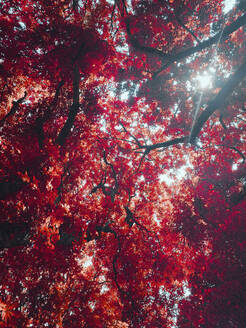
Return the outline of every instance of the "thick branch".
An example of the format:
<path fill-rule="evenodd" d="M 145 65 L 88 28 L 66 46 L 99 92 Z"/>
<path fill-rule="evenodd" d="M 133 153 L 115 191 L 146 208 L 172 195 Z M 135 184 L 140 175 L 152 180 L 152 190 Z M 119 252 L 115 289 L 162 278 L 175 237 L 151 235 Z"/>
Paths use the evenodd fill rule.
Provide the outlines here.
<path fill-rule="evenodd" d="M 146 149 L 147 154 L 148 153 L 152 150 L 154 150 L 160 148 L 166 148 L 170 146 L 175 145 L 177 144 L 186 142 L 188 139 L 188 137 L 179 137 L 181 138 L 177 138 L 164 142 L 158 143 L 151 145 L 143 145 L 139 148 Z"/>
<path fill-rule="evenodd" d="M 133 47 L 147 54 L 155 55 L 162 59 L 168 62 L 162 68 L 162 70 L 166 68 L 171 64 L 175 62 L 180 61 L 183 59 L 203 50 L 211 46 L 217 42 L 221 37 L 221 41 L 224 40 L 231 34 L 237 30 L 242 26 L 246 24 L 246 14 L 245 14 L 229 25 L 225 27 L 223 33 L 219 32 L 214 36 L 204 41 L 199 43 L 197 46 L 191 47 L 178 53 L 167 54 L 157 49 L 147 46 L 140 45 L 136 37 L 131 34 L 130 28 L 129 21 L 126 22 L 126 27 L 128 36 Z"/>
<path fill-rule="evenodd" d="M 192 30 L 187 27 L 182 21 L 178 15 L 175 15 L 175 17 L 177 21 L 186 31 L 190 33 L 199 44 L 201 44 L 201 42 L 197 37 Z"/>
<path fill-rule="evenodd" d="M 228 80 L 214 99 L 209 104 L 206 109 L 202 112 L 195 123 L 190 135 L 190 142 L 193 143 L 203 127 L 203 126 L 209 118 L 215 111 L 216 110 L 220 108 L 224 105 L 226 99 L 232 92 L 237 85 L 242 81 L 246 74 L 246 60 L 238 69 Z"/>
<path fill-rule="evenodd" d="M 141 45 L 137 39 L 136 37 L 131 34 L 129 20 L 126 20 L 126 27 L 127 33 L 129 37 L 131 43 L 134 48 L 148 54 L 159 56 L 158 57 L 163 60 L 168 59 L 170 58 L 166 54 L 159 50 L 148 46 Z"/>
<path fill-rule="evenodd" d="M 231 34 L 237 30 L 242 26 L 246 24 L 246 14 L 245 14 L 229 25 L 225 27 L 223 32 L 221 36 L 221 31 L 219 32 L 214 36 L 202 42 L 198 45 L 194 47 L 191 47 L 183 51 L 176 54 L 171 55 L 170 64 L 176 61 L 179 61 L 197 52 L 199 52 L 206 48 L 207 48 L 214 44 L 221 38 L 221 41 L 224 40 Z"/>
<path fill-rule="evenodd" d="M 62 146 L 64 143 L 70 132 L 75 120 L 77 114 L 79 110 L 79 86 L 80 78 L 79 69 L 77 64 L 75 64 L 74 70 L 73 89 L 73 103 L 70 109 L 67 120 L 64 125 L 59 134 L 57 138 L 56 143 Z"/>

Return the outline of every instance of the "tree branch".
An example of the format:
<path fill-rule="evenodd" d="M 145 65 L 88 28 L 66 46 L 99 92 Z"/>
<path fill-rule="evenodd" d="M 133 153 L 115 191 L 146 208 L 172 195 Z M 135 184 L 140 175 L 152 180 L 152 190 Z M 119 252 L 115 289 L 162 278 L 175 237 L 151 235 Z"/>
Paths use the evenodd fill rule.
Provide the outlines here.
<path fill-rule="evenodd" d="M 190 134 L 190 140 L 189 138 L 190 143 L 193 143 L 203 127 L 203 126 L 212 114 L 223 105 L 224 105 L 226 99 L 232 92 L 237 85 L 242 81 L 246 74 L 246 60 L 228 80 L 217 95 L 216 96 L 209 104 L 205 110 L 201 113 L 194 125 L 192 130 Z"/>
<path fill-rule="evenodd" d="M 138 149 L 145 149 L 144 154 L 142 155 L 146 156 L 150 151 L 160 148 L 166 148 L 173 145 L 186 142 L 188 139 L 188 137 L 187 136 L 173 139 L 168 141 L 163 142 L 150 145 L 142 145 L 138 139 L 134 136 L 128 132 L 122 123 L 120 123 L 126 133 L 129 133 L 131 137 L 135 140 L 138 147 Z"/>
<path fill-rule="evenodd" d="M 126 29 L 131 43 L 133 47 L 147 54 L 159 56 L 158 57 L 163 60 L 165 60 L 168 62 L 157 72 L 159 73 L 163 70 L 170 66 L 172 63 L 180 61 L 183 59 L 203 50 L 211 46 L 216 43 L 219 39 L 224 40 L 231 34 L 242 26 L 246 24 L 246 13 L 240 17 L 235 21 L 229 25 L 225 27 L 223 33 L 219 32 L 214 36 L 205 41 L 201 42 L 196 46 L 192 47 L 177 53 L 164 53 L 157 49 L 147 46 L 140 45 L 136 37 L 131 34 L 129 20 L 130 19 L 126 20 Z"/>
<path fill-rule="evenodd" d="M 177 21 L 186 31 L 192 35 L 194 39 L 199 43 L 197 44 L 201 44 L 201 42 L 191 29 L 188 28 L 182 21 L 178 15 L 175 15 L 175 17 Z"/>
<path fill-rule="evenodd" d="M 115 186 L 111 188 L 110 194 L 112 202 L 114 201 L 115 196 L 118 192 L 119 187 L 117 178 L 117 174 L 116 173 L 113 165 L 107 161 L 106 154 L 104 150 L 103 151 L 103 158 L 106 165 L 110 166 L 110 167 L 112 171 L 115 182 Z"/>
<path fill-rule="evenodd" d="M 127 134 L 128 132 L 129 134 L 135 141 L 138 146 L 141 147 L 141 144 L 138 139 L 129 132 L 127 130 L 123 124 L 122 122 L 119 123 Z"/>
<path fill-rule="evenodd" d="M 79 71 L 78 64 L 75 64 L 74 69 L 73 88 L 73 103 L 70 109 L 67 120 L 64 125 L 59 134 L 56 140 L 56 143 L 62 146 L 65 142 L 65 141 L 69 134 L 73 125 L 77 114 L 79 110 L 79 88 L 80 76 Z"/>
<path fill-rule="evenodd" d="M 0 120 L 0 126 L 2 126 L 5 122 L 7 118 L 15 114 L 19 107 L 19 103 L 20 105 L 25 99 L 27 95 L 27 93 L 25 90 L 24 94 L 25 95 L 16 101 L 13 101 L 13 105 L 10 111 L 5 115 L 3 119 Z"/>
<path fill-rule="evenodd" d="M 129 37 L 130 42 L 134 48 L 143 52 L 147 54 L 154 55 L 158 56 L 160 59 L 165 60 L 170 59 L 168 55 L 157 49 L 147 46 L 141 45 L 135 36 L 133 36 L 130 30 L 130 26 L 129 19 L 126 19 L 126 28 L 127 34 Z"/>
<path fill-rule="evenodd" d="M 219 120 L 223 128 L 226 130 L 227 128 L 223 120 L 223 115 L 221 114 L 220 113 Z"/>
<path fill-rule="evenodd" d="M 61 199 L 62 194 L 64 186 L 64 184 L 66 181 L 69 175 L 70 175 L 69 170 L 71 164 L 68 162 L 67 161 L 66 165 L 64 165 L 60 183 L 57 189 L 57 196 L 54 202 L 55 206 L 57 207 Z M 68 176 L 67 174 L 68 172 Z"/>
<path fill-rule="evenodd" d="M 149 153 L 152 149 L 153 150 L 160 148 L 166 148 L 170 146 L 175 145 L 177 144 L 186 142 L 188 139 L 188 137 L 186 136 L 184 137 L 177 138 L 164 142 L 158 143 L 151 145 L 143 145 L 139 148 L 146 149 Z"/>
<path fill-rule="evenodd" d="M 235 150 L 242 158 L 242 164 L 244 164 L 246 159 L 244 155 L 240 150 L 235 147 L 230 147 L 230 149 Z"/>
<path fill-rule="evenodd" d="M 242 26 L 246 24 L 246 14 L 237 19 L 237 20 L 233 22 L 229 25 L 225 27 L 223 32 L 221 35 L 221 31 L 219 32 L 214 36 L 202 42 L 198 45 L 194 47 L 191 47 L 187 49 L 176 54 L 171 55 L 171 57 L 170 64 L 176 61 L 179 61 L 197 52 L 199 52 L 204 49 L 209 47 L 214 44 L 221 38 L 221 41 L 224 40 L 231 34 L 237 30 Z"/>
<path fill-rule="evenodd" d="M 59 94 L 61 89 L 64 84 L 64 82 L 65 81 L 61 80 L 58 85 L 56 90 L 54 98 L 49 107 L 45 112 L 43 116 L 37 118 L 36 121 L 36 130 L 39 146 L 41 150 L 43 146 L 44 136 L 43 126 L 49 117 L 51 113 L 51 111 L 55 106 L 57 102 Z"/>

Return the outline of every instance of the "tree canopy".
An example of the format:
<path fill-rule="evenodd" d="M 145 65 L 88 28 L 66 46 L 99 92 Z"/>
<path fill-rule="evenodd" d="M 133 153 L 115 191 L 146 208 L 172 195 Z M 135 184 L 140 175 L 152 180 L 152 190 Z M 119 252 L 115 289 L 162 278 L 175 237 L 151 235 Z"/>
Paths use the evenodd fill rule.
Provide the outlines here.
<path fill-rule="evenodd" d="M 0 227 L 0 327 L 113 328 L 178 328 L 245 327 L 246 317 L 246 147 L 245 118 L 246 106 L 246 44 L 245 40 L 246 8 L 245 1 L 199 0 L 12 0 L 0 2 Z"/>

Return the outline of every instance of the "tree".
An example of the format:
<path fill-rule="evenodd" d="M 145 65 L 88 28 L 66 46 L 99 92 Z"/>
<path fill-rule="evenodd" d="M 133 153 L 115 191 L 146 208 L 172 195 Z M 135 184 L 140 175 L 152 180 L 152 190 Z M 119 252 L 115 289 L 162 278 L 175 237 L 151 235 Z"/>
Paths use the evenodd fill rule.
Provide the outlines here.
<path fill-rule="evenodd" d="M 246 61 L 245 26 L 246 22 L 245 1 L 237 1 L 230 11 L 225 10 L 226 1 L 185 0 L 125 0 L 77 1 L 14 0 L 1 2 L 0 67 L 1 72 L 0 151 L 0 202 L 1 206 L 0 229 L 0 327 L 142 327 L 195 327 L 245 327 L 246 218 L 245 113 Z"/>

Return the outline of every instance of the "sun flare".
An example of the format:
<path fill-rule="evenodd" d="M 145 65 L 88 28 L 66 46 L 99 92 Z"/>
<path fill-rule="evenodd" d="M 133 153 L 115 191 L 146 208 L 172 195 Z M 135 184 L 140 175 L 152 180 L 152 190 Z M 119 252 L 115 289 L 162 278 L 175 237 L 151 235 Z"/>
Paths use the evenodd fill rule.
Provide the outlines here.
<path fill-rule="evenodd" d="M 198 84 L 199 88 L 205 90 L 203 89 L 208 89 L 212 87 L 213 77 L 212 75 L 206 72 L 205 72 L 201 74 L 196 77 L 195 80 Z"/>

